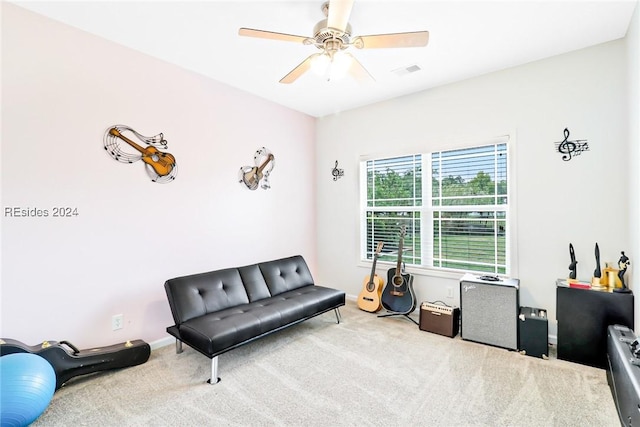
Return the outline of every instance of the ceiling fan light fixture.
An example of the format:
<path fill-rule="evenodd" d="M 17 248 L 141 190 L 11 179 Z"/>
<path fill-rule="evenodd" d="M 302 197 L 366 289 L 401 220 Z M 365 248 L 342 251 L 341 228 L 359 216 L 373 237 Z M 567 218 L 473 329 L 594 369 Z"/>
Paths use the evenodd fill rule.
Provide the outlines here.
<path fill-rule="evenodd" d="M 329 70 L 330 76 L 329 75 L 330 80 L 337 80 L 345 77 L 347 74 L 352 64 L 352 57 L 343 52 L 344 51 L 339 51 L 334 53 Z"/>
<path fill-rule="evenodd" d="M 326 52 L 317 56 L 312 60 L 311 65 L 311 69 L 313 73 L 319 76 L 323 76 L 326 74 L 331 62 L 331 60 Z"/>
<path fill-rule="evenodd" d="M 329 81 L 342 79 L 346 76 L 352 64 L 352 57 L 344 52 L 342 51 L 338 51 L 331 54 L 326 52 L 313 58 L 311 65 L 311 69 L 315 74 L 324 78 Z"/>
<path fill-rule="evenodd" d="M 290 84 L 294 82 L 302 75 L 310 70 L 328 80 L 337 80 L 349 74 L 360 82 L 375 80 L 356 57 L 342 51 L 351 47 L 358 49 L 403 48 L 422 47 L 428 45 L 429 31 L 416 31 L 358 36 L 351 40 L 352 30 L 349 20 L 354 0 L 330 0 L 324 2 L 321 7 L 322 11 L 326 18 L 320 21 L 315 25 L 312 37 L 308 37 L 284 33 L 248 28 L 239 28 L 239 36 L 300 43 L 306 46 L 315 46 L 320 52 L 311 55 L 306 58 L 281 79 L 279 83 Z M 406 69 L 407 74 L 418 70 Z"/>

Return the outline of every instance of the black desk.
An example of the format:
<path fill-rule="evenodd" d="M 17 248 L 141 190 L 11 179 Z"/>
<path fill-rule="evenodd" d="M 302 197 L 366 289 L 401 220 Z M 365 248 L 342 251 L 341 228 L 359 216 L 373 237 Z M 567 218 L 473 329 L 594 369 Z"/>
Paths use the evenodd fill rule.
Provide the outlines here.
<path fill-rule="evenodd" d="M 601 368 L 607 368 L 607 329 L 609 325 L 618 324 L 634 329 L 634 298 L 632 293 L 620 293 L 591 289 L 574 288 L 557 285 L 557 295 L 556 316 L 558 325 L 557 342 L 557 358 Z"/>

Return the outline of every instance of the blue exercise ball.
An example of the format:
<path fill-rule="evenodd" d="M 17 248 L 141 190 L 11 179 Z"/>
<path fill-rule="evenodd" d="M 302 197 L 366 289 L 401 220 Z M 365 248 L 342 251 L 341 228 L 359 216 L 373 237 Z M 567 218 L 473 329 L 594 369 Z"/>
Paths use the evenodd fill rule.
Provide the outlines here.
<path fill-rule="evenodd" d="M 42 357 L 32 353 L 14 353 L 0 357 L 0 418 L 1 426 L 27 426 L 37 419 L 45 410 L 49 404 L 55 391 L 56 381 L 56 374 L 50 363 Z"/>

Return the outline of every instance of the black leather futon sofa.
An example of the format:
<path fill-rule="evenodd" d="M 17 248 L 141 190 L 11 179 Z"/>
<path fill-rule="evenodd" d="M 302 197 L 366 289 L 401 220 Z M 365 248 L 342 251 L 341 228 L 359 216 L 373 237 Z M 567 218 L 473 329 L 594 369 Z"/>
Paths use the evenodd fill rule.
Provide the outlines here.
<path fill-rule="evenodd" d="M 167 332 L 176 338 L 176 352 L 181 353 L 183 342 L 211 359 L 211 384 L 218 383 L 218 356 L 241 345 L 334 309 L 337 322 L 341 322 L 338 307 L 345 305 L 345 292 L 334 289 L 315 285 L 308 267 L 301 255 L 291 257 L 235 268 L 231 268 L 174 278 L 166 281 L 164 286 L 175 324 L 167 328 Z"/>

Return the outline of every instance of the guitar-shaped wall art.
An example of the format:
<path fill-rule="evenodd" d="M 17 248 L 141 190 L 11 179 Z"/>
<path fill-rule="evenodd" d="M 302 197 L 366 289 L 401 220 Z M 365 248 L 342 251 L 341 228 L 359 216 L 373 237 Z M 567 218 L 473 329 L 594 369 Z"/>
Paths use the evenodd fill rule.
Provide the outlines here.
<path fill-rule="evenodd" d="M 239 169 L 239 182 L 244 184 L 249 190 L 256 190 L 259 186 L 264 189 L 269 189 L 270 186 L 268 178 L 275 164 L 275 157 L 269 150 L 263 147 L 261 149 L 257 150 L 254 156 L 254 160 L 255 166 L 245 166 Z"/>
<path fill-rule="evenodd" d="M 164 138 L 162 133 L 151 137 L 147 137 L 124 125 L 116 125 L 107 129 L 104 136 L 103 141 L 105 149 L 111 157 L 120 162 L 129 164 L 141 160 L 145 163 L 147 173 L 153 182 L 161 183 L 172 182 L 177 174 L 177 166 L 175 157 L 171 154 L 159 150 L 157 147 L 166 148 L 168 143 Z M 121 140 L 139 153 L 132 154 L 121 149 Z M 130 132 L 143 143 L 148 145 L 142 146 L 125 135 L 124 132 Z"/>
<path fill-rule="evenodd" d="M 389 269 L 387 273 L 388 278 L 386 287 L 384 288 L 381 299 L 382 306 L 393 314 L 403 315 L 407 315 L 415 310 L 416 306 L 416 299 L 413 287 L 413 276 L 404 272 L 402 262 L 403 244 L 406 231 L 406 226 L 401 226 L 399 238 L 399 243 L 397 264 L 396 268 Z"/>
<path fill-rule="evenodd" d="M 366 277 L 363 288 L 358 297 L 357 304 L 360 309 L 369 312 L 376 312 L 382 309 L 381 300 L 381 295 L 384 284 L 384 280 L 375 273 L 377 260 L 380 253 L 384 245 L 384 242 L 379 242 L 373 257 L 373 261 L 370 275 Z"/>

